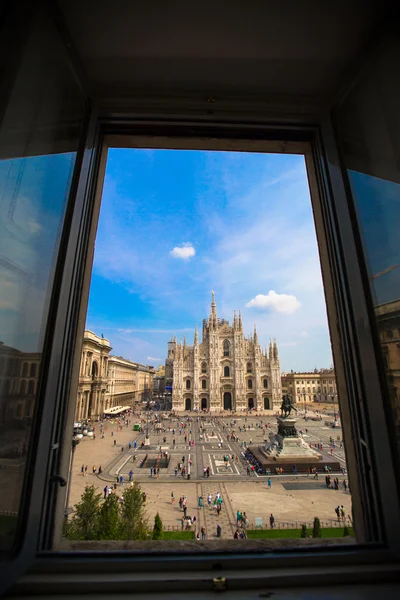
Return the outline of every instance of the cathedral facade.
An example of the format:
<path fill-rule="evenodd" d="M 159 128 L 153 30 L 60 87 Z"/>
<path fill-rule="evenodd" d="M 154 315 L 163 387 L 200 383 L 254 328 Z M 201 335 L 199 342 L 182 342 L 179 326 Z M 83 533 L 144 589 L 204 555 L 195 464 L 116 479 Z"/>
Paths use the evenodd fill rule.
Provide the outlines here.
<path fill-rule="evenodd" d="M 197 326 L 192 347 L 186 344 L 186 339 L 178 343 L 175 337 L 168 344 L 168 354 L 165 371 L 166 385 L 172 386 L 172 408 L 177 411 L 192 410 L 208 410 L 212 412 L 229 411 L 233 410 L 239 412 L 250 410 L 273 413 L 280 409 L 281 401 L 281 385 L 280 364 L 276 342 L 270 342 L 269 351 L 260 347 L 255 326 L 254 334 L 248 337 L 244 335 L 241 316 L 235 312 L 232 326 L 224 319 L 218 319 L 215 300 L 213 291 L 209 318 L 203 321 L 202 340 L 199 341 Z"/>

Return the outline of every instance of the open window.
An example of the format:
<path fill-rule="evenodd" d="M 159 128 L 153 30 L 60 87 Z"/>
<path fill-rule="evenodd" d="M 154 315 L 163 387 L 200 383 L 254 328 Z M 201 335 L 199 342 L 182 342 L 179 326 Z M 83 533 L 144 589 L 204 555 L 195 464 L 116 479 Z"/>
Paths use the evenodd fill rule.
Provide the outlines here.
<path fill-rule="evenodd" d="M 398 139 L 395 114 L 397 88 L 387 84 L 396 70 L 397 42 L 392 39 L 344 101 L 321 120 L 300 118 L 294 128 L 274 117 L 272 126 L 258 110 L 232 117 L 232 109 L 198 120 L 187 100 L 167 118 L 160 113 L 142 119 L 128 109 L 107 110 L 105 97 L 101 119 L 90 121 L 88 100 L 52 21 L 46 18 L 34 22 L 18 71 L 12 74 L 8 102 L 1 126 L 2 165 L 8 210 L 14 216 L 3 229 L 13 242 L 7 246 L 1 274 L 6 292 L 2 313 L 5 337 L 0 347 L 1 397 L 0 423 L 10 429 L 18 422 L 18 443 L 22 452 L 15 484 L 8 486 L 2 502 L 8 502 L 7 535 L 3 536 L 4 586 L 17 579 L 41 552 L 41 573 L 64 571 L 65 581 L 84 568 L 86 590 L 112 589 L 116 573 L 123 573 L 125 590 L 161 591 L 172 572 L 179 579 L 184 564 L 185 578 L 180 582 L 196 590 L 205 585 L 199 565 L 210 570 L 210 582 L 216 572 L 230 575 L 235 588 L 235 570 L 252 568 L 263 585 L 280 582 L 288 561 L 260 543 L 238 555 L 236 548 L 221 547 L 200 557 L 178 550 L 167 558 L 153 549 L 130 548 L 120 563 L 121 554 L 90 555 L 84 565 L 65 559 L 57 545 L 69 503 L 69 475 L 74 466 L 73 457 L 84 447 L 75 443 L 83 428 L 75 421 L 86 407 L 109 407 L 100 384 L 104 369 L 81 354 L 97 228 L 108 149 L 119 147 L 152 150 L 195 150 L 303 155 L 307 170 L 332 342 L 337 386 L 320 385 L 333 402 L 340 396 L 340 414 L 353 499 L 355 534 L 362 547 L 336 548 L 318 554 L 318 565 L 333 565 L 337 572 L 323 575 L 333 582 L 340 566 L 385 561 L 399 539 L 397 467 L 398 401 L 396 367 L 398 355 L 397 290 L 397 238 L 389 223 L 394 221 L 397 180 L 393 139 Z M 268 395 L 258 385 L 262 380 L 255 357 L 240 371 L 244 383 L 247 372 L 255 377 L 250 398 L 244 384 L 242 399 L 229 387 L 219 389 L 219 403 L 226 412 L 236 411 L 238 402 L 242 402 L 242 411 L 280 411 L 274 396 L 280 382 L 270 374 Z M 196 400 L 198 372 L 192 386 L 182 385 L 182 407 L 192 419 L 196 410 L 215 410 L 208 393 Z M 369 193 L 388 238 L 376 257 L 377 240 L 362 201 Z M 311 572 L 310 554 L 293 554 L 290 566 L 306 579 Z M 150 404 L 150 378 L 144 373 L 135 393 Z M 375 155 L 373 123 L 385 139 L 384 152 Z M 38 592 L 44 581 L 35 572 L 25 584 Z M 80 373 L 89 386 L 76 403 Z M 212 386 L 221 363 L 206 366 Z M 271 362 L 280 360 L 272 348 L 263 350 L 263 357 Z M 363 91 L 363 86 L 386 91 L 379 99 Z M 190 367 L 186 349 L 182 349 L 182 371 Z M 303 380 L 304 401 L 314 394 Z M 173 372 L 166 375 L 167 386 L 172 392 Z M 145 440 L 149 423 L 138 424 Z M 214 463 L 215 467 L 235 471 L 234 466 Z M 162 427 L 152 424 L 162 444 Z M 72 553 L 81 551 L 78 543 L 67 548 Z M 142 581 L 137 580 L 137 562 L 139 556 Z M 374 97 L 374 106 L 365 106 L 365 98 Z M 390 128 L 381 113 L 393 117 Z M 212 327 L 223 328 L 227 323 L 215 321 Z M 105 579 L 97 580 L 97 572 L 102 571 Z M 36 193 L 24 194 L 25 186 Z M 111 563 L 114 571 L 107 579 Z M 24 246 L 30 252 L 18 252 Z"/>

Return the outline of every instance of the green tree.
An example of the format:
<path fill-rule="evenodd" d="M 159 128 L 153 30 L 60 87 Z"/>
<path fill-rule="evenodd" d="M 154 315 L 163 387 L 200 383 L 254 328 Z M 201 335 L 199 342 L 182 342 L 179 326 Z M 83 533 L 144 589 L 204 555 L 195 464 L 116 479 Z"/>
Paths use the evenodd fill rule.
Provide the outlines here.
<path fill-rule="evenodd" d="M 75 505 L 76 511 L 71 520 L 64 526 L 64 533 L 69 539 L 78 540 L 94 540 L 98 539 L 99 531 L 99 522 L 100 512 L 101 494 L 96 493 L 96 488 L 92 485 L 86 486 L 79 503 Z"/>
<path fill-rule="evenodd" d="M 121 519 L 121 512 L 118 498 L 116 494 L 109 494 L 105 500 L 100 510 L 99 525 L 99 535 L 98 539 L 111 540 L 116 540 L 121 539 L 122 526 Z"/>
<path fill-rule="evenodd" d="M 314 538 L 318 538 L 322 537 L 321 527 L 319 518 L 315 516 L 313 526 L 313 530 L 312 537 Z"/>
<path fill-rule="evenodd" d="M 122 530 L 121 539 L 136 540 L 147 539 L 149 536 L 149 529 L 148 522 L 144 507 L 143 497 L 143 493 L 139 484 L 136 481 L 133 486 L 124 491 L 124 499 L 121 511 L 121 524 Z"/>
<path fill-rule="evenodd" d="M 154 524 L 152 538 L 154 540 L 158 540 L 163 538 L 163 524 L 158 512 L 157 513 L 154 520 Z"/>
<path fill-rule="evenodd" d="M 347 526 L 344 526 L 343 532 L 343 536 L 346 537 L 346 536 L 350 536 L 350 534 L 349 530 Z"/>
<path fill-rule="evenodd" d="M 308 532 L 306 524 L 302 524 L 301 533 L 301 538 L 307 538 L 308 536 Z"/>

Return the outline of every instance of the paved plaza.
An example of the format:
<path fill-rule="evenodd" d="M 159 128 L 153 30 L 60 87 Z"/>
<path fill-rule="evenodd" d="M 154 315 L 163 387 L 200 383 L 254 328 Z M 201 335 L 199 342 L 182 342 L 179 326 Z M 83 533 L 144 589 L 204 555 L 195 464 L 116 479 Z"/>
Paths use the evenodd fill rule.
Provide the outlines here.
<path fill-rule="evenodd" d="M 261 519 L 264 526 L 273 512 L 276 522 L 297 526 L 304 522 L 311 522 L 315 516 L 327 521 L 335 521 L 334 507 L 343 504 L 347 515 L 351 515 L 351 495 L 340 486 L 340 490 L 326 489 L 324 475 L 320 474 L 318 481 L 306 476 L 270 476 L 271 488 L 267 476 L 247 471 L 248 464 L 243 455 L 246 445 L 262 445 L 277 428 L 276 417 L 258 417 L 239 415 L 228 417 L 198 417 L 194 415 L 163 419 L 156 425 L 153 413 L 141 413 L 142 432 L 132 431 L 133 424 L 140 420 L 132 416 L 129 425 L 119 429 L 117 421 L 109 422 L 104 425 L 102 437 L 98 422 L 95 427 L 95 439 L 84 437 L 76 449 L 72 478 L 70 506 L 78 502 L 85 485 L 94 484 L 101 493 L 106 485 L 113 485 L 122 474 L 124 482 L 118 489 L 118 494 L 128 484 L 129 476 L 140 484 L 147 495 L 147 512 L 151 520 L 159 510 L 165 528 L 180 528 L 182 514 L 178 502 L 181 495 L 188 497 L 187 516 L 196 516 L 196 531 L 205 526 L 209 536 L 215 537 L 217 524 L 222 527 L 222 537 L 231 538 L 234 534 L 237 509 L 246 512 L 250 526 L 255 526 L 256 519 Z M 339 442 L 341 429 L 333 430 L 321 422 L 299 419 L 297 425 L 307 443 L 323 443 L 323 454 L 331 456 L 330 438 L 334 436 L 337 442 L 332 454 L 340 464 L 345 466 L 345 456 Z M 214 508 L 207 505 L 208 494 L 213 499 L 218 492 L 223 496 L 223 508 L 218 518 Z M 161 467 L 158 476 L 153 473 L 160 455 L 169 466 Z M 150 446 L 142 446 L 148 426 Z M 87 466 L 87 476 L 82 476 L 81 465 Z M 185 476 L 181 475 L 180 466 L 186 466 Z M 210 477 L 204 477 L 204 470 L 208 466 Z M 339 475 L 340 483 L 348 475 Z M 200 496 L 204 507 L 198 507 Z M 171 503 L 171 491 L 176 501 Z M 147 455 L 146 466 L 141 466 Z M 149 465 L 154 465 L 151 472 Z"/>

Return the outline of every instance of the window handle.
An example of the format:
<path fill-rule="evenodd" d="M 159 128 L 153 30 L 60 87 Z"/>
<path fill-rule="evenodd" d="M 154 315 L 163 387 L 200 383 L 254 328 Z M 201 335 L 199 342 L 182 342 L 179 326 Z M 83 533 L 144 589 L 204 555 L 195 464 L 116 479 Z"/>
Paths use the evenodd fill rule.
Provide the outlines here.
<path fill-rule="evenodd" d="M 65 487 L 67 484 L 67 482 L 65 478 L 59 475 L 53 475 L 50 480 L 51 483 L 57 483 L 61 486 L 59 487 Z"/>

